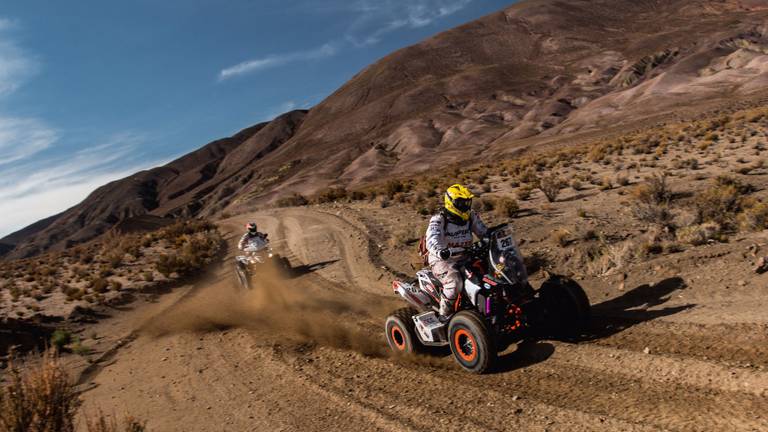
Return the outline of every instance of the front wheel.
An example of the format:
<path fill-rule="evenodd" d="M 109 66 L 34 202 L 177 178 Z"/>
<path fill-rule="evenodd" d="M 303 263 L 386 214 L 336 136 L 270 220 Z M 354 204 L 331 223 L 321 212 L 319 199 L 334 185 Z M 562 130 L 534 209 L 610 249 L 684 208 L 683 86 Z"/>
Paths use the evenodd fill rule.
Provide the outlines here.
<path fill-rule="evenodd" d="M 235 271 L 240 287 L 244 289 L 250 290 L 250 279 L 247 268 L 242 264 L 238 262 L 235 266 Z"/>
<path fill-rule="evenodd" d="M 560 276 L 552 276 L 543 283 L 539 291 L 541 300 L 546 311 L 547 321 L 546 327 L 556 335 L 572 336 L 588 326 L 591 313 L 591 308 L 588 297 L 581 286 L 575 281 L 569 278 Z"/>
<path fill-rule="evenodd" d="M 484 321 L 475 313 L 471 311 L 460 311 L 454 315 L 449 324 L 448 332 L 450 348 L 456 360 L 461 367 L 473 373 L 482 374 L 496 361 L 497 353 Z"/>
<path fill-rule="evenodd" d="M 422 346 L 415 332 L 415 324 L 412 317 L 418 313 L 415 308 L 401 308 L 392 313 L 386 320 L 385 325 L 386 336 L 389 347 L 397 354 L 409 354 L 421 351 Z"/>

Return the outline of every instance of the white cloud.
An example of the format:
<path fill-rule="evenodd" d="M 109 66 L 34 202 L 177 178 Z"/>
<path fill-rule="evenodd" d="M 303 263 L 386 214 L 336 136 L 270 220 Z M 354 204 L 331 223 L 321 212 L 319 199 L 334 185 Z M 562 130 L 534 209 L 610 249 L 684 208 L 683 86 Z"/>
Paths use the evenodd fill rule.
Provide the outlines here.
<path fill-rule="evenodd" d="M 110 181 L 122 178 L 144 168 L 156 165 L 150 162 L 138 163 L 137 150 L 146 138 L 136 133 L 119 133 L 105 139 L 102 144 L 79 150 L 67 151 L 62 147 L 60 132 L 51 127 L 42 119 L 20 117 L 0 112 L 0 237 L 73 206 L 82 200 L 95 189 Z M 11 33 L 20 27 L 15 20 L 0 17 L 0 100 L 5 98 L 20 87 L 38 71 L 38 62 L 18 46 Z"/>
<path fill-rule="evenodd" d="M 337 54 L 338 49 L 333 43 L 327 43 L 313 50 L 283 54 L 269 56 L 257 59 L 249 60 L 221 70 L 219 74 L 219 80 L 224 80 L 245 74 L 252 73 L 275 67 L 297 62 L 313 60 L 330 57 Z"/>
<path fill-rule="evenodd" d="M 378 43 L 384 35 L 402 28 L 418 28 L 427 26 L 440 19 L 458 12 L 470 4 L 473 0 L 359 0 L 351 3 L 346 2 L 323 4 L 323 9 L 340 10 L 351 12 L 357 16 L 348 28 L 345 37 L 346 41 L 357 47 L 364 47 Z M 313 50 L 271 55 L 245 61 L 221 70 L 217 80 L 222 81 L 245 74 L 253 73 L 293 63 L 331 57 L 339 52 L 341 45 L 337 42 L 331 42 Z M 301 8 L 313 7 L 316 3 L 308 3 Z"/>
<path fill-rule="evenodd" d="M 0 17 L 0 31 L 3 31 L 13 29 L 17 27 L 17 25 L 16 21 L 6 18 L 4 18 Z"/>
<path fill-rule="evenodd" d="M 26 81 L 37 72 L 39 67 L 38 62 L 20 48 L 14 40 L 10 37 L 9 32 L 17 27 L 16 22 L 4 18 L 0 18 L 0 96 L 4 96 L 11 93 L 16 90 Z"/>
<path fill-rule="evenodd" d="M 4 216 L 0 220 L 0 238 L 1 238 L 35 222 L 58 213 L 78 203 L 97 188 L 109 182 L 126 176 L 132 173 L 129 169 L 119 172 L 98 174 L 80 178 L 76 181 L 63 184 L 54 184 L 47 188 L 28 195 L 21 194 L 10 198 L 0 197 L 0 213 Z"/>
<path fill-rule="evenodd" d="M 353 10 L 360 12 L 360 15 L 351 26 L 346 35 L 346 39 L 356 46 L 361 47 L 378 43 L 384 35 L 403 28 L 419 28 L 427 26 L 440 19 L 453 14 L 463 9 L 473 1 L 471 0 L 390 0 L 377 1 L 369 0 L 361 0 L 353 6 Z"/>
<path fill-rule="evenodd" d="M 0 166 L 21 160 L 31 156 L 50 147 L 57 139 L 57 134 L 42 121 L 35 119 L 28 119 L 0 117 Z"/>
<path fill-rule="evenodd" d="M 141 170 L 162 164 L 158 161 L 139 162 L 138 150 L 145 142 L 145 136 L 133 133 L 120 133 L 114 135 L 101 144 L 65 155 L 25 162 L 4 170 L 0 171 L 0 212 L 3 216 L 0 220 L 0 237 L 15 231 L 39 220 L 62 211 L 80 202 L 95 189 L 111 181 L 123 178 Z"/>

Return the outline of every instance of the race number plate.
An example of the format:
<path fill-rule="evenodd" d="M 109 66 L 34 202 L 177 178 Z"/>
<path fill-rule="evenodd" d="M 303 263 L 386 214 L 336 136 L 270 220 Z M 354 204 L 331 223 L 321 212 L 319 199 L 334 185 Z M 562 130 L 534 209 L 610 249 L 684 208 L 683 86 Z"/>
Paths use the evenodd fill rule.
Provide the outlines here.
<path fill-rule="evenodd" d="M 510 249 L 514 247 L 514 240 L 512 235 L 505 235 L 505 236 L 497 238 L 497 245 L 498 249 L 503 251 L 506 250 Z"/>

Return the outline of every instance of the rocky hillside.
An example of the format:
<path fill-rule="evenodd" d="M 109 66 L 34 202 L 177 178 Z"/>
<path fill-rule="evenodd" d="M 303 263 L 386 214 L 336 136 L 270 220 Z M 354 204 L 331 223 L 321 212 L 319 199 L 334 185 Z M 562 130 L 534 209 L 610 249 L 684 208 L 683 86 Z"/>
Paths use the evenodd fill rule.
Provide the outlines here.
<path fill-rule="evenodd" d="M 147 213 L 159 216 L 214 214 L 229 209 L 235 211 L 291 193 L 311 194 L 329 186 L 358 186 L 394 174 L 411 174 L 456 161 L 488 159 L 546 142 L 571 139 L 582 134 L 597 135 L 616 129 L 746 99 L 764 92 L 768 76 L 768 6 L 763 1 L 713 0 L 569 0 L 526 1 L 393 53 L 365 69 L 309 112 L 297 111 L 210 144 L 163 167 L 143 172 L 99 188 L 79 205 L 51 219 L 1 240 L 10 257 L 22 257 L 88 240 L 122 220 Z"/>

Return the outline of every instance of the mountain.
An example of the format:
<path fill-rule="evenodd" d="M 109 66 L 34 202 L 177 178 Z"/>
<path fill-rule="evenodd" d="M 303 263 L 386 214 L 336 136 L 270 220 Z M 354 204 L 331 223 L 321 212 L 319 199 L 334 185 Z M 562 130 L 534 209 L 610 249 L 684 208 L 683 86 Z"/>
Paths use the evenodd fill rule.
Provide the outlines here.
<path fill-rule="evenodd" d="M 356 186 L 401 174 L 413 174 L 450 163 L 497 158 L 525 146 L 635 126 L 642 123 L 763 95 L 768 79 L 768 4 L 755 0 L 532 0 L 519 3 L 396 52 L 372 64 L 311 110 L 292 112 L 210 144 L 163 167 L 141 172 L 99 188 L 81 203 L 50 221 L 0 240 L 1 244 L 14 245 L 7 257 L 27 256 L 94 238 L 121 220 L 148 213 L 156 216 L 209 215 L 228 209 L 236 211 L 294 192 L 310 194 L 330 185 Z"/>

